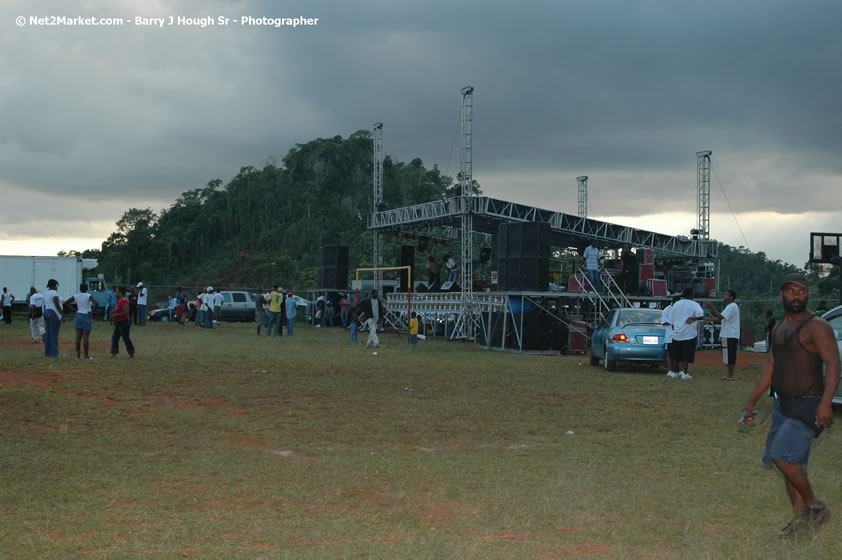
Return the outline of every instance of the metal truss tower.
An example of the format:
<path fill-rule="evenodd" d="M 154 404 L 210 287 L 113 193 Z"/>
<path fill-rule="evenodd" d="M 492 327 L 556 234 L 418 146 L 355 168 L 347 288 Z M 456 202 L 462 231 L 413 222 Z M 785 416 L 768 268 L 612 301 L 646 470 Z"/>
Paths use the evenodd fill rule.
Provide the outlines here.
<path fill-rule="evenodd" d="M 588 184 L 587 186 L 588 176 L 581 176 L 577 177 L 578 189 L 578 216 L 581 218 L 587 218 L 588 214 Z"/>
<path fill-rule="evenodd" d="M 381 212 L 385 209 L 383 181 L 383 124 L 378 122 L 373 125 L 373 204 L 372 213 Z M 373 250 L 373 266 L 379 268 L 384 267 L 383 258 L 383 233 L 374 229 Z M 382 275 L 381 269 L 374 271 L 374 284 L 381 295 L 383 294 Z"/>
<path fill-rule="evenodd" d="M 472 130 L 473 86 L 467 86 L 461 89 L 462 100 L 461 111 L 461 134 L 462 138 L 460 176 L 462 198 L 460 207 L 461 213 L 461 276 L 460 280 L 461 294 L 461 324 L 460 335 L 464 335 L 468 340 L 473 340 L 475 333 L 473 311 L 473 208 L 470 200 L 473 196 L 472 173 Z"/>
<path fill-rule="evenodd" d="M 710 240 L 710 182 L 711 162 L 710 157 L 712 153 L 710 150 L 696 152 L 697 160 L 697 185 L 698 197 L 697 201 L 698 221 L 697 225 L 699 240 L 706 242 Z"/>

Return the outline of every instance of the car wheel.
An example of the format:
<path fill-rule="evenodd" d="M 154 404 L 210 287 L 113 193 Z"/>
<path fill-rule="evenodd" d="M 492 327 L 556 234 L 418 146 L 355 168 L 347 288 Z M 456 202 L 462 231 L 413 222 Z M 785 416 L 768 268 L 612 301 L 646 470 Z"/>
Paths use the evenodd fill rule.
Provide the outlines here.
<path fill-rule="evenodd" d="M 605 347 L 604 358 L 604 369 L 610 371 L 614 371 L 616 364 L 617 363 L 613 360 L 609 360 L 607 346 Z"/>
<path fill-rule="evenodd" d="M 593 366 L 598 366 L 599 364 L 600 359 L 594 355 L 593 351 L 593 347 L 591 350 L 590 357 L 590 365 Z"/>

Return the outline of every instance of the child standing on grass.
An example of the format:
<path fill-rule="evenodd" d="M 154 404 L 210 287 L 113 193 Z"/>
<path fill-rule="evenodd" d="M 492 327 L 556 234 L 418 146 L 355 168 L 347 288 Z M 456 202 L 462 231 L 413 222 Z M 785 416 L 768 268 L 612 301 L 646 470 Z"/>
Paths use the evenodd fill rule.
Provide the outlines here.
<path fill-rule="evenodd" d="M 417 343 L 418 332 L 419 328 L 419 323 L 415 312 L 411 312 L 411 316 L 409 324 L 409 344 L 414 347 Z"/>

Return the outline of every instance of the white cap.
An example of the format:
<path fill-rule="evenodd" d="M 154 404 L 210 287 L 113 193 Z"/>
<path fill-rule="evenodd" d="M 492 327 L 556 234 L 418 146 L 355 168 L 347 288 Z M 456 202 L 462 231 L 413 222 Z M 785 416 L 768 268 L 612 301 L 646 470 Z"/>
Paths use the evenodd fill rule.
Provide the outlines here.
<path fill-rule="evenodd" d="M 210 285 L 207 289 L 208 292 L 210 292 L 214 291 L 214 288 L 211 286 Z"/>
<path fill-rule="evenodd" d="M 136 287 L 142 287 L 143 285 L 143 283 L 142 282 L 138 282 Z"/>

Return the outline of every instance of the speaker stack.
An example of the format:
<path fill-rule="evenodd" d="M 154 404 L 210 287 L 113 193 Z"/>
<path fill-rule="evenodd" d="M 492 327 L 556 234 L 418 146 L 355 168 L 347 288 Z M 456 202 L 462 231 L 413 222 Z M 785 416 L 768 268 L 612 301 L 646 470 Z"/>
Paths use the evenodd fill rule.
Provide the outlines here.
<path fill-rule="evenodd" d="M 412 273 L 412 277 L 417 280 L 414 266 L 415 262 L 415 246 L 407 245 L 403 245 L 400 247 L 399 260 L 399 266 L 409 266 Z M 408 292 L 409 275 L 407 271 L 401 269 L 400 273 L 399 292 Z"/>
<path fill-rule="evenodd" d="M 497 240 L 497 262 L 498 282 L 497 289 L 501 291 L 547 291 L 549 282 L 549 224 L 542 222 L 522 222 L 518 223 L 504 223 L 499 225 Z"/>
<path fill-rule="evenodd" d="M 320 264 L 319 289 L 347 290 L 348 284 L 349 246 L 330 245 L 321 247 L 320 256 Z"/>

